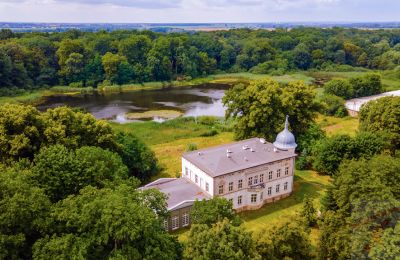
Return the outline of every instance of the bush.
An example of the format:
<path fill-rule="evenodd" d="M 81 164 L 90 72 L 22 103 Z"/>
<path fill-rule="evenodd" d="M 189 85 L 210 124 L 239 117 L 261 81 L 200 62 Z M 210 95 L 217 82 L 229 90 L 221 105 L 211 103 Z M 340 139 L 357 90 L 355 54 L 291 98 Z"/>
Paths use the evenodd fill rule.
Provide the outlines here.
<path fill-rule="evenodd" d="M 327 94 L 326 94 L 321 97 L 320 98 L 320 102 L 322 103 L 323 107 L 322 111 L 324 115 L 335 116 L 340 117 L 344 117 L 348 115 L 348 113 L 345 107 L 345 100 L 342 98 L 338 96 Z"/>
<path fill-rule="evenodd" d="M 342 98 L 347 99 L 351 98 L 353 95 L 353 89 L 352 87 L 347 80 L 339 79 L 333 79 L 335 80 L 328 81 L 324 86 L 324 91 L 326 94 L 335 95 Z"/>
<path fill-rule="evenodd" d="M 217 135 L 219 132 L 217 130 L 213 129 L 211 130 L 206 132 L 200 135 L 202 137 L 209 137 Z"/>
<path fill-rule="evenodd" d="M 194 151 L 198 149 L 197 144 L 193 143 L 189 143 L 188 145 L 187 143 L 186 150 L 187 152 Z"/>

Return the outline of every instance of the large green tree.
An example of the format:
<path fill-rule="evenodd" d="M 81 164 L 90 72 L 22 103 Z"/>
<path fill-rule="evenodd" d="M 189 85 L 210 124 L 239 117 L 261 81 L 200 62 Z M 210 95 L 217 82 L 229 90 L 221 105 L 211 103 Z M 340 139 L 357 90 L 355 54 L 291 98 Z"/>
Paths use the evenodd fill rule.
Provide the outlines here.
<path fill-rule="evenodd" d="M 167 214 L 165 196 L 156 190 L 142 191 L 137 190 L 135 186 L 123 184 L 115 188 L 97 189 L 89 186 L 80 191 L 79 195 L 71 196 L 56 204 L 51 214 L 56 227 L 52 235 L 44 237 L 36 242 L 33 249 L 33 258 L 38 259 L 69 259 L 73 258 L 88 259 L 107 259 L 111 258 L 132 259 L 177 259 L 180 255 L 180 247 L 178 241 L 167 233 L 162 226 L 162 220 Z"/>
<path fill-rule="evenodd" d="M 231 223 L 233 225 L 237 226 L 241 224 L 241 220 L 235 212 L 232 207 L 232 203 L 224 198 L 216 197 L 209 200 L 205 200 L 197 201 L 193 204 L 191 211 L 191 216 L 192 224 L 205 224 L 209 226 L 225 219 L 228 219 Z"/>
<path fill-rule="evenodd" d="M 82 147 L 75 150 L 70 150 L 61 145 L 55 145 L 47 148 L 43 148 L 35 157 L 34 164 L 30 178 L 36 186 L 43 188 L 52 201 L 58 201 L 70 195 L 79 193 L 80 189 L 90 185 L 94 187 L 106 187 L 119 182 L 128 177 L 128 170 L 118 155 L 112 152 L 96 147 Z"/>
<path fill-rule="evenodd" d="M 0 166 L 0 259 L 31 259 L 31 247 L 35 241 L 45 234 L 48 226 L 47 218 L 49 217 L 51 203 L 43 190 L 30 184 L 27 180 L 31 172 L 17 167 L 14 169 L 7 169 Z"/>
<path fill-rule="evenodd" d="M 223 103 L 227 107 L 226 116 L 236 118 L 237 122 L 235 129 L 236 138 L 242 139 L 256 136 L 263 137 L 272 142 L 276 136 L 283 128 L 285 115 L 289 115 L 290 126 L 296 136 L 305 132 L 309 125 L 315 120 L 319 106 L 315 101 L 315 92 L 308 86 L 301 82 L 293 82 L 286 85 L 281 85 L 277 82 L 271 79 L 255 81 L 246 86 L 242 84 L 238 85 L 227 91 L 223 99 Z"/>
<path fill-rule="evenodd" d="M 376 132 L 383 135 L 388 138 L 391 143 L 391 147 L 392 151 L 400 148 L 400 97 L 384 97 L 377 100 L 371 101 L 366 104 L 361 108 L 359 117 L 360 123 L 359 127 L 361 131 L 367 131 Z"/>
<path fill-rule="evenodd" d="M 213 225 L 211 228 L 205 224 L 193 225 L 190 230 L 187 242 L 184 249 L 184 258 L 187 259 L 240 259 L 261 259 L 260 257 L 255 249 L 255 244 L 249 232 L 245 231 L 243 227 L 236 227 L 230 224 L 229 220 L 226 219 Z"/>

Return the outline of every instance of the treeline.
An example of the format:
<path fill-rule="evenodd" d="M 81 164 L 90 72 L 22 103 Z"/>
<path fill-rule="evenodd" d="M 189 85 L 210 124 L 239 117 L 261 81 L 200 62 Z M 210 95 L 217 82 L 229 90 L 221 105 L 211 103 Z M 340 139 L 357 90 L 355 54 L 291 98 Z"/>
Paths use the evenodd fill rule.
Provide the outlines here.
<path fill-rule="evenodd" d="M 327 136 L 315 120 L 317 108 L 314 103 L 316 94 L 310 87 L 300 83 L 294 83 L 280 86 L 272 80 L 253 81 L 249 86 L 238 85 L 228 91 L 223 101 L 228 108 L 227 117 L 233 117 L 237 120 L 234 129 L 237 138 L 242 139 L 261 135 L 271 142 L 281 128 L 284 114 L 289 114 L 290 128 L 296 134 L 299 156 L 296 162 L 297 169 L 314 171 L 331 176 L 334 181 L 321 201 L 321 214 L 317 214 L 310 201 L 304 203 L 305 208 L 301 214 L 309 225 L 318 227 L 320 231 L 317 253 L 317 259 L 396 259 L 400 254 L 400 216 L 399 212 L 400 206 L 400 160 L 399 156 L 400 142 L 400 97 L 386 97 L 371 101 L 362 107 L 359 116 L 359 130 L 354 136 L 344 135 Z M 302 249 L 298 256 L 286 255 L 274 255 L 276 248 L 273 244 L 281 238 L 266 233 L 264 248 L 266 255 L 265 259 L 283 259 L 289 257 L 296 259 L 307 259 L 307 240 L 301 238 L 304 243 L 295 245 L 287 241 L 280 249 Z M 380 84 L 374 75 L 368 75 L 363 78 L 350 79 L 358 89 L 379 89 Z M 190 234 L 192 238 L 211 236 L 206 231 L 199 229 Z M 297 233 L 299 229 L 304 231 L 301 221 L 289 230 Z M 222 225 L 213 232 L 226 228 Z M 214 247 L 222 246 L 215 242 Z"/>
<path fill-rule="evenodd" d="M 101 84 L 121 84 L 134 82 L 163 81 L 201 76 L 219 72 L 235 72 L 250 71 L 254 73 L 263 73 L 282 74 L 288 71 L 316 69 L 350 70 L 349 66 L 373 69 L 392 69 L 400 65 L 400 30 L 374 30 L 340 29 L 297 28 L 290 30 L 280 29 L 273 31 L 243 29 L 217 32 L 180 33 L 163 34 L 147 31 L 84 32 L 73 30 L 61 33 L 15 33 L 4 29 L 0 31 L 0 87 L 21 89 L 43 86 L 63 85 L 96 87 Z"/>

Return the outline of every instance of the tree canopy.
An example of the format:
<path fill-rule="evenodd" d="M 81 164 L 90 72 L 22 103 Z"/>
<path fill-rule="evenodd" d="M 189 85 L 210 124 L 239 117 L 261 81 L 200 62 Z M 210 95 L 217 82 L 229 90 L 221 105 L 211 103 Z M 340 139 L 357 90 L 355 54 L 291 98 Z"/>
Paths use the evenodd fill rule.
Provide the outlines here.
<path fill-rule="evenodd" d="M 251 82 L 248 86 L 240 84 L 227 91 L 223 99 L 223 103 L 227 107 L 226 116 L 236 118 L 235 134 L 238 139 L 242 139 L 256 136 L 263 137 L 272 142 L 277 134 L 282 131 L 285 120 L 285 115 L 289 115 L 290 126 L 296 136 L 300 135 L 306 131 L 308 127 L 314 120 L 320 107 L 315 100 L 315 92 L 308 86 L 301 82 L 295 82 L 285 85 L 281 85 L 277 82 L 271 79 L 267 79 Z"/>

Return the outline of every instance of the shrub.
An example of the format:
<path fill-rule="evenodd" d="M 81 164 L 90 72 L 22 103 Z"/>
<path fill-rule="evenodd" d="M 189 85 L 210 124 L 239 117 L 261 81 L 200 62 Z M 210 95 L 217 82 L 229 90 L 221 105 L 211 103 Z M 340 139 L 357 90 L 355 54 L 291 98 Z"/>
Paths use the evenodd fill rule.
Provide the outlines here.
<path fill-rule="evenodd" d="M 188 145 L 187 143 L 186 150 L 187 152 L 192 151 L 194 151 L 198 149 L 197 144 L 193 143 L 189 143 Z"/>

